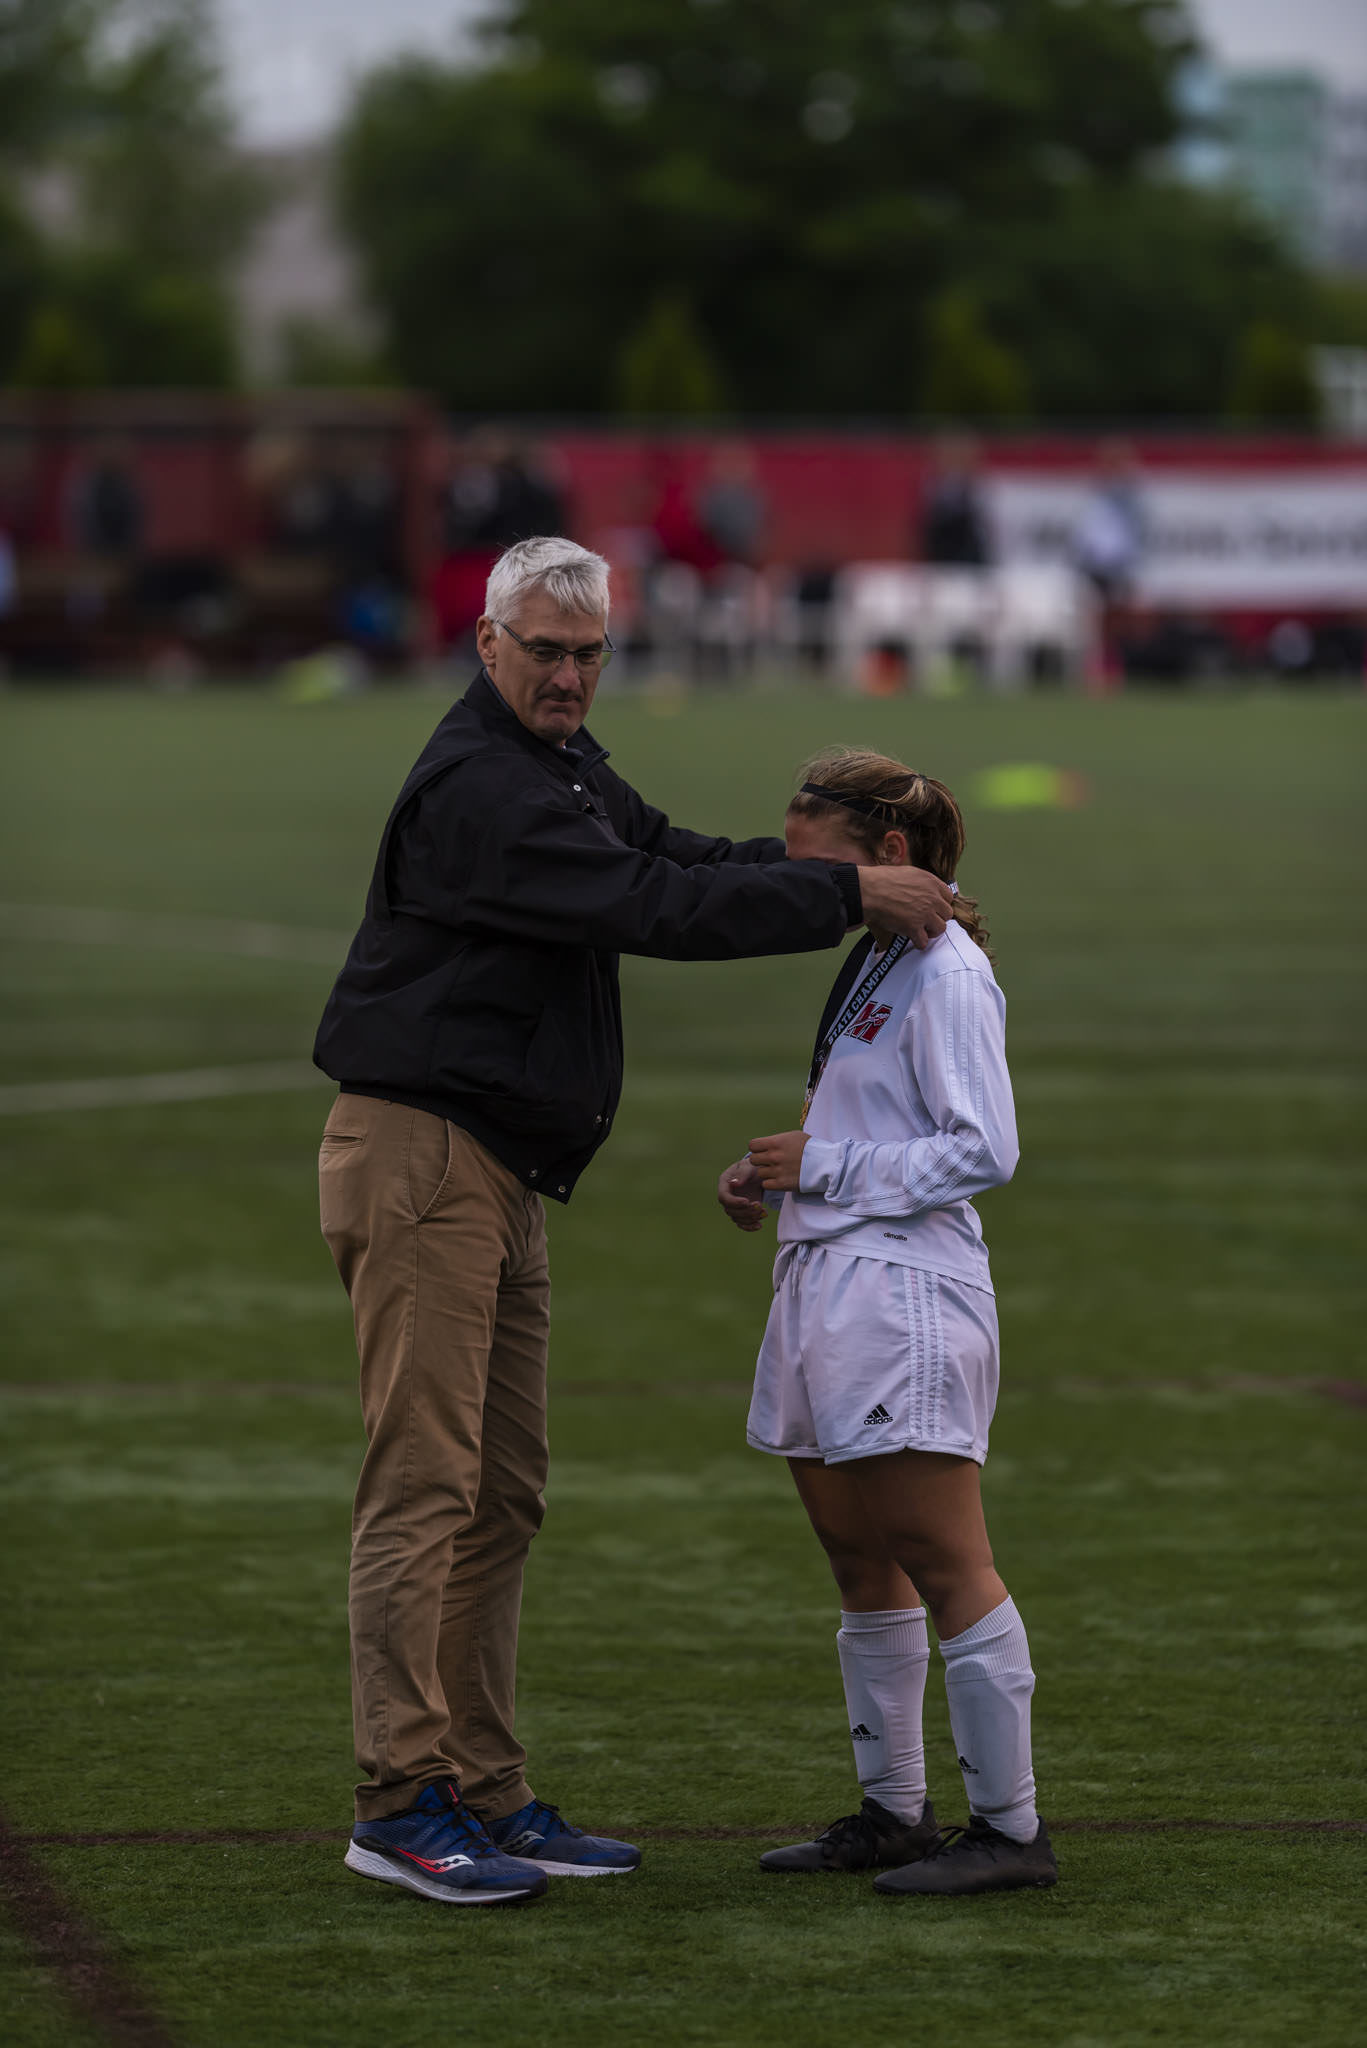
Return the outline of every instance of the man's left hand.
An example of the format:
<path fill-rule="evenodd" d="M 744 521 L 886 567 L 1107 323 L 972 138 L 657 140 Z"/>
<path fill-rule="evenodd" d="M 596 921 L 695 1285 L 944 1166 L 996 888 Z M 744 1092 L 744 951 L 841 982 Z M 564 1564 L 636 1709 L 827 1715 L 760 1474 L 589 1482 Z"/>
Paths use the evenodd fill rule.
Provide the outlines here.
<path fill-rule="evenodd" d="M 802 1154 L 808 1140 L 805 1131 L 794 1130 L 750 1140 L 749 1156 L 766 1190 L 788 1192 L 798 1190 Z"/>

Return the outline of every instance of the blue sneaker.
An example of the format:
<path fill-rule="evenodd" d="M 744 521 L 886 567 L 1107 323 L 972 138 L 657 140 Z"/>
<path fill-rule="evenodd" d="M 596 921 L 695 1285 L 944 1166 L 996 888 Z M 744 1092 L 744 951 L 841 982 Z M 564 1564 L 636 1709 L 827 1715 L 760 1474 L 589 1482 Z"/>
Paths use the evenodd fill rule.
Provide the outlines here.
<path fill-rule="evenodd" d="M 504 1818 L 487 1823 L 489 1835 L 499 1851 L 531 1863 L 552 1876 L 580 1876 L 627 1873 L 640 1867 L 642 1853 L 635 1846 L 613 1839 L 590 1835 L 568 1823 L 554 1806 L 536 1800 Z"/>
<path fill-rule="evenodd" d="M 490 1905 L 533 1899 L 547 1890 L 545 1867 L 500 1853 L 483 1826 L 463 1803 L 455 1783 L 444 1781 L 427 1784 L 414 1806 L 400 1813 L 355 1825 L 345 1859 L 347 1867 L 365 1876 L 408 1889 L 430 1899 L 453 1904 Z"/>

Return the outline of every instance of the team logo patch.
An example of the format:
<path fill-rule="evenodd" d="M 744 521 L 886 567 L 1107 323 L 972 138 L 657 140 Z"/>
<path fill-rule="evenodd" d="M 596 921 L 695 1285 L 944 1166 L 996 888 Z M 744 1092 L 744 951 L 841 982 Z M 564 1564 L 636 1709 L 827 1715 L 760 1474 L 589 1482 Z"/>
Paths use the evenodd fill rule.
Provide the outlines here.
<path fill-rule="evenodd" d="M 891 1006 L 879 1003 L 870 999 L 849 1027 L 847 1035 L 867 1043 L 874 1041 L 892 1013 Z"/>

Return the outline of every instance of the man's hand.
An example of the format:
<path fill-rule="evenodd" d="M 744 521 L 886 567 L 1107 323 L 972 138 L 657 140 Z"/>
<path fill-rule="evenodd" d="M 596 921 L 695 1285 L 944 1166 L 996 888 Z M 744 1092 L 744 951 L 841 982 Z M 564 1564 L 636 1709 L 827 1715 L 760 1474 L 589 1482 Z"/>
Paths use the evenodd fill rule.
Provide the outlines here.
<path fill-rule="evenodd" d="M 761 1199 L 763 1186 L 752 1162 L 747 1158 L 725 1169 L 718 1182 L 718 1200 L 729 1219 L 739 1228 L 748 1232 L 760 1230 L 768 1214 Z"/>
<path fill-rule="evenodd" d="M 903 933 L 920 949 L 924 949 L 945 931 L 953 899 L 946 884 L 928 871 L 904 866 L 861 866 L 857 868 L 865 923 L 887 930 Z"/>
<path fill-rule="evenodd" d="M 788 1192 L 798 1190 L 802 1155 L 808 1139 L 804 1130 L 795 1130 L 752 1140 L 748 1156 L 764 1190 Z"/>

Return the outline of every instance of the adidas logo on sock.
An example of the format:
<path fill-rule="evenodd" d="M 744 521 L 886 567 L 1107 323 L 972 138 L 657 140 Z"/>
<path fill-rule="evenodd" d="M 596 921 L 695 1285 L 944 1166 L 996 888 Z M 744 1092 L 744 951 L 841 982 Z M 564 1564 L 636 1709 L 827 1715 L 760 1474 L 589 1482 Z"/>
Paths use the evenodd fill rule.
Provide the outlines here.
<path fill-rule="evenodd" d="M 852 1740 L 859 1741 L 877 1740 L 878 1738 L 862 1722 L 851 1728 L 850 1733 Z"/>
<path fill-rule="evenodd" d="M 957 1760 L 962 1772 L 966 1774 L 979 1775 L 980 1773 L 978 1769 L 970 1764 L 966 1757 L 960 1755 Z"/>
<path fill-rule="evenodd" d="M 868 1426 L 888 1423 L 892 1421 L 892 1416 L 882 1403 L 875 1406 L 864 1418 L 864 1426 Z"/>

